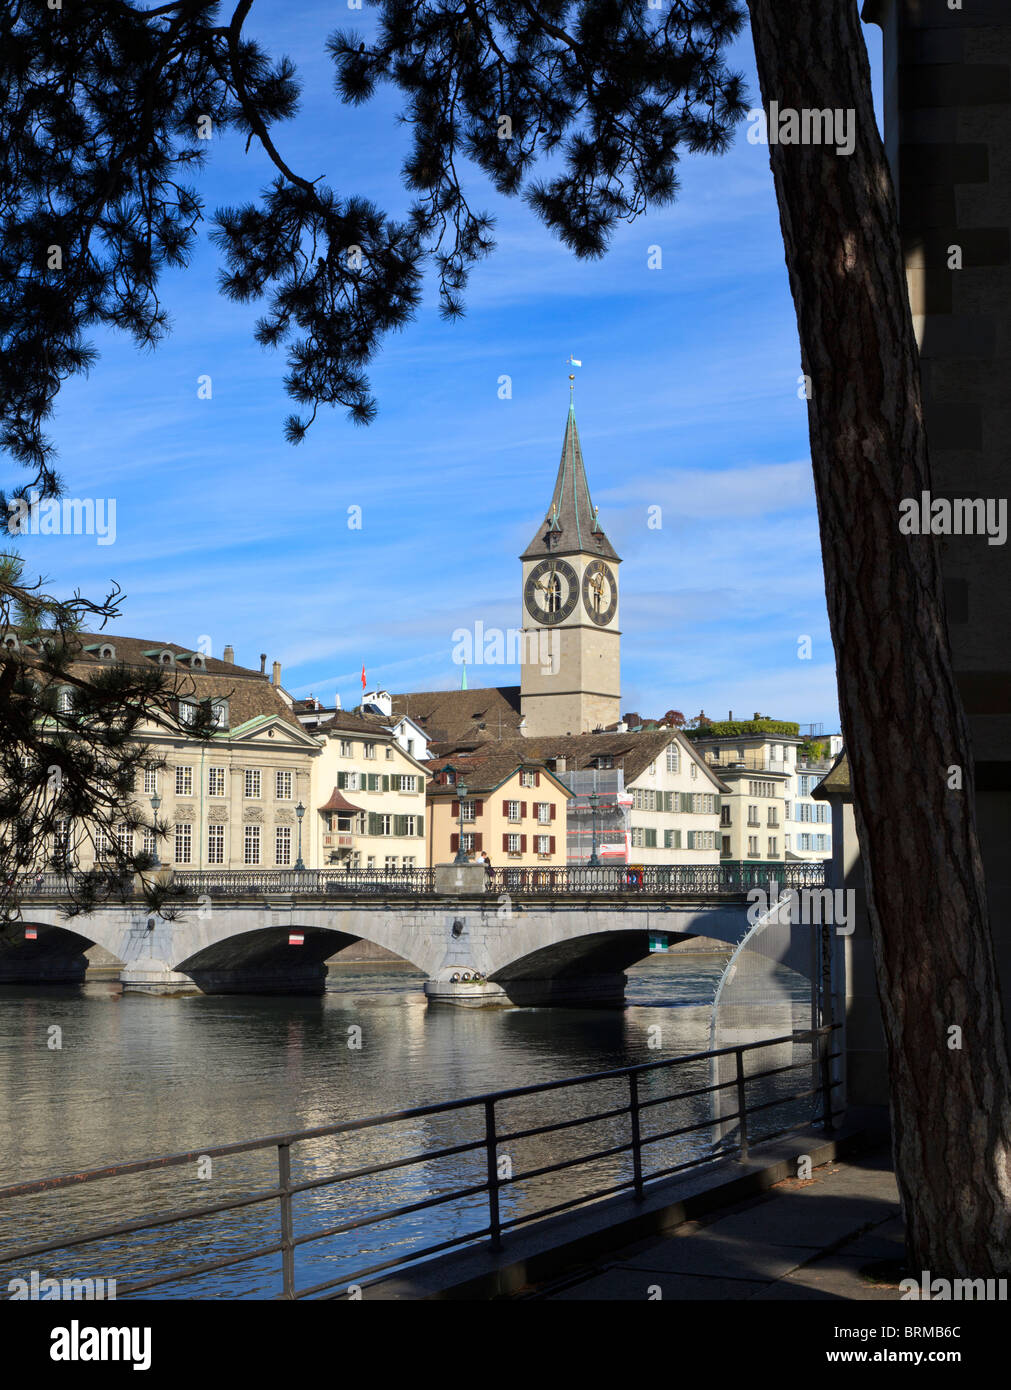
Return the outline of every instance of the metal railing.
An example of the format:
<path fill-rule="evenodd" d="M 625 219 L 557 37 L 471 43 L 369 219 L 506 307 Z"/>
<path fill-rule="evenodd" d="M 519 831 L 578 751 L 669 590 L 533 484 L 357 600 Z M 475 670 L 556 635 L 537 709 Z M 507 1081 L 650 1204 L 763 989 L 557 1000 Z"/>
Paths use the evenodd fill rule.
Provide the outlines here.
<path fill-rule="evenodd" d="M 555 867 L 498 867 L 485 875 L 484 891 L 540 894 L 653 894 L 659 896 L 736 896 L 774 880 L 783 888 L 823 885 L 826 881 L 824 861 L 725 861 L 710 865 L 683 864 L 635 866 L 622 864 L 593 867 L 573 864 Z M 181 896 L 318 896 L 345 897 L 437 895 L 434 868 L 382 869 L 354 868 L 346 870 L 175 870 L 172 882 L 182 890 Z M 18 887 L 21 897 L 69 897 L 80 875 L 47 872 L 26 877 Z M 129 895 L 131 885 L 128 880 L 123 890 Z"/>
<path fill-rule="evenodd" d="M 487 876 L 488 887 L 495 891 L 545 893 L 653 894 L 657 896 L 738 896 L 757 886 L 764 888 L 774 879 L 782 889 L 825 884 L 825 866 L 823 862 L 748 862 L 734 861 L 710 865 L 607 865 L 593 868 L 583 865 L 569 865 L 556 868 L 499 868 Z"/>
<path fill-rule="evenodd" d="M 52 1194 L 86 1185 L 261 1150 L 276 1149 L 277 1179 L 273 1186 L 215 1202 L 123 1221 L 78 1234 L 59 1234 L 15 1248 L 0 1249 L 0 1265 L 82 1247 L 266 1203 L 278 1203 L 278 1238 L 252 1248 L 125 1283 L 117 1279 L 117 1298 L 126 1297 L 279 1254 L 282 1299 L 308 1298 L 403 1269 L 451 1250 L 488 1239 L 493 1250 L 502 1248 L 505 1234 L 521 1225 L 626 1192 L 643 1201 L 653 1183 L 718 1159 L 748 1156 L 750 1146 L 818 1123 L 830 1131 L 837 1115 L 832 1092 L 843 1083 L 833 1079 L 832 1034 L 840 1023 L 766 1040 L 499 1091 L 336 1124 L 22 1183 L 0 1189 L 0 1217 L 4 1203 L 28 1196 Z M 296 1287 L 295 1254 L 306 1245 L 369 1227 L 369 1247 L 378 1254 L 376 1225 L 452 1204 L 456 1207 L 474 1197 L 483 1198 L 477 1225 L 419 1249 L 405 1251 L 301 1288 Z M 361 1216 L 307 1231 L 299 1230 L 293 1201 L 297 1196 L 384 1174 L 382 1190 L 388 1190 L 387 1174 L 465 1154 L 483 1155 L 483 1179 L 392 1207 L 377 1206 Z M 411 1123 L 418 1119 L 469 1111 L 480 1117 L 482 1137 L 337 1171 L 305 1181 L 292 1181 L 292 1148 L 316 1140 Z M 516 1184 L 621 1156 L 627 1165 L 618 1181 L 513 1217 L 503 1216 L 502 1197 Z M 518 1129 L 501 1126 L 501 1107 L 512 1100 L 604 1083 L 627 1086 L 624 1100 L 586 1114 Z M 581 1127 L 603 1121 L 625 1125 L 627 1135 L 600 1148 L 579 1149 L 559 1160 L 512 1175 L 500 1163 L 504 1147 L 535 1136 L 575 1135 Z M 718 1104 L 701 1121 L 645 1134 L 641 1119 L 658 1105 L 730 1092 L 736 1109 L 718 1114 Z M 641 1083 L 647 1078 L 703 1061 L 718 1070 L 719 1058 L 734 1058 L 732 1078 L 661 1095 L 643 1095 Z M 703 1153 L 649 1167 L 651 1146 L 714 1129 L 714 1116 L 723 1132 L 733 1120 L 737 1131 L 706 1146 Z M 811 1055 L 800 1061 L 748 1073 L 744 1056 L 764 1049 L 811 1043 Z M 799 1101 L 810 1101 L 814 1114 L 759 1135 L 749 1123 L 759 1113 Z M 816 1083 L 798 1091 L 759 1100 L 749 1100 L 748 1087 L 799 1070 Z M 404 1245 L 402 1232 L 389 1235 L 382 1253 Z M 439 1186 L 438 1178 L 428 1176 L 426 1191 Z M 145 1270 L 153 1263 L 147 1252 Z"/>
<path fill-rule="evenodd" d="M 434 870 L 430 868 L 351 868 L 312 870 L 224 870 L 176 871 L 172 880 L 185 889 L 187 894 L 231 895 L 236 894 L 302 896 L 384 896 L 402 894 L 408 896 L 430 895 L 435 891 Z"/>

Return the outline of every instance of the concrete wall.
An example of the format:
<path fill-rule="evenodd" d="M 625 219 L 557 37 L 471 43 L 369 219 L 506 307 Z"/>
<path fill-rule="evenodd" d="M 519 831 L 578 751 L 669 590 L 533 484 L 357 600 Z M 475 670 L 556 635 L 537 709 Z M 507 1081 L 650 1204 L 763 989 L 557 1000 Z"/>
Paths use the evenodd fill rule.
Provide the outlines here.
<path fill-rule="evenodd" d="M 867 0 L 863 17 L 880 24 L 884 35 L 885 142 L 897 189 L 911 308 L 918 341 L 934 496 L 997 499 L 1008 496 L 1008 441 L 1011 437 L 1011 11 L 1008 0 L 965 0 L 960 9 L 921 0 Z M 1007 851 L 1011 821 L 1011 568 L 1008 544 L 990 545 L 985 536 L 950 536 L 942 542 L 948 625 L 955 668 L 971 731 L 975 766 L 977 815 L 1006 1020 L 1011 1020 L 1011 858 Z M 856 1065 L 850 1097 L 857 1102 L 879 1095 L 880 1083 Z M 962 268 L 953 265 L 952 248 L 958 248 Z"/>

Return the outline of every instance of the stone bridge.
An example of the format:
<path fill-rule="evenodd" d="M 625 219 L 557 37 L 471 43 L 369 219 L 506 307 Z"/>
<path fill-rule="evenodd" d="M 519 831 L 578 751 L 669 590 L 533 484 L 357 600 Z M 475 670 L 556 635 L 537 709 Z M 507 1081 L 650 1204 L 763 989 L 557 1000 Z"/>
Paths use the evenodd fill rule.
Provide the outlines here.
<path fill-rule="evenodd" d="M 746 882 L 724 879 L 708 889 L 685 890 L 676 874 L 660 880 L 606 878 L 613 870 L 544 883 L 531 875 L 514 877 L 512 892 L 487 880 L 481 867 L 447 865 L 431 870 L 424 889 L 388 883 L 372 893 L 334 878 L 306 885 L 286 874 L 244 882 L 236 875 L 180 875 L 187 893 L 166 915 L 152 914 L 140 900 L 108 902 L 86 915 L 69 916 L 58 891 L 41 886 L 23 901 L 21 920 L 0 926 L 0 983 L 73 983 L 85 979 L 89 947 L 100 946 L 119 962 L 123 989 L 154 993 L 323 993 L 329 959 L 356 940 L 378 944 L 416 967 L 425 977 L 430 1000 L 465 1005 L 622 1005 L 626 968 L 650 954 L 650 937 L 661 933 L 669 944 L 698 935 L 735 945 L 747 930 Z M 791 886 L 820 881 L 821 864 L 792 866 Z M 757 875 L 785 867 L 754 865 L 753 886 L 766 882 Z"/>

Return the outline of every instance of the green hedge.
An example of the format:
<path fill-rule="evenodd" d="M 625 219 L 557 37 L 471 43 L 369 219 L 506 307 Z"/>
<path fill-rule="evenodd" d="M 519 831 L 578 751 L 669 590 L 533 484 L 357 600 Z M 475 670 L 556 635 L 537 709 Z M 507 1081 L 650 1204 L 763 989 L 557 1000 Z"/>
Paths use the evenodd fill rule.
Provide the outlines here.
<path fill-rule="evenodd" d="M 767 720 L 747 721 L 719 721 L 704 725 L 697 729 L 681 731 L 691 738 L 700 737 L 729 737 L 755 735 L 768 733 L 795 737 L 799 737 L 799 723 L 788 721 Z"/>

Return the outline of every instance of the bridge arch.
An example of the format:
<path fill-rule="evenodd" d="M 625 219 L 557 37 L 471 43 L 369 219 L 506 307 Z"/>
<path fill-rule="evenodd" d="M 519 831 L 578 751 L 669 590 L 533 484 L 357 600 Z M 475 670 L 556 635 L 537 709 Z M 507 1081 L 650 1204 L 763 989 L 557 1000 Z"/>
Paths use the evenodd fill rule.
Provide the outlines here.
<path fill-rule="evenodd" d="M 90 962 L 86 953 L 91 946 L 104 944 L 89 932 L 77 930 L 87 922 L 83 917 L 66 918 L 57 912 L 38 911 L 23 920 L 8 922 L 0 926 L 0 984 L 78 984 L 84 982 Z"/>
<path fill-rule="evenodd" d="M 189 976 L 202 992 L 212 994 L 255 992 L 259 994 L 322 993 L 326 985 L 328 960 L 345 948 L 366 938 L 329 925 L 295 922 L 235 931 L 203 946 L 173 964 L 173 971 Z M 398 959 L 407 959 L 397 952 Z"/>

